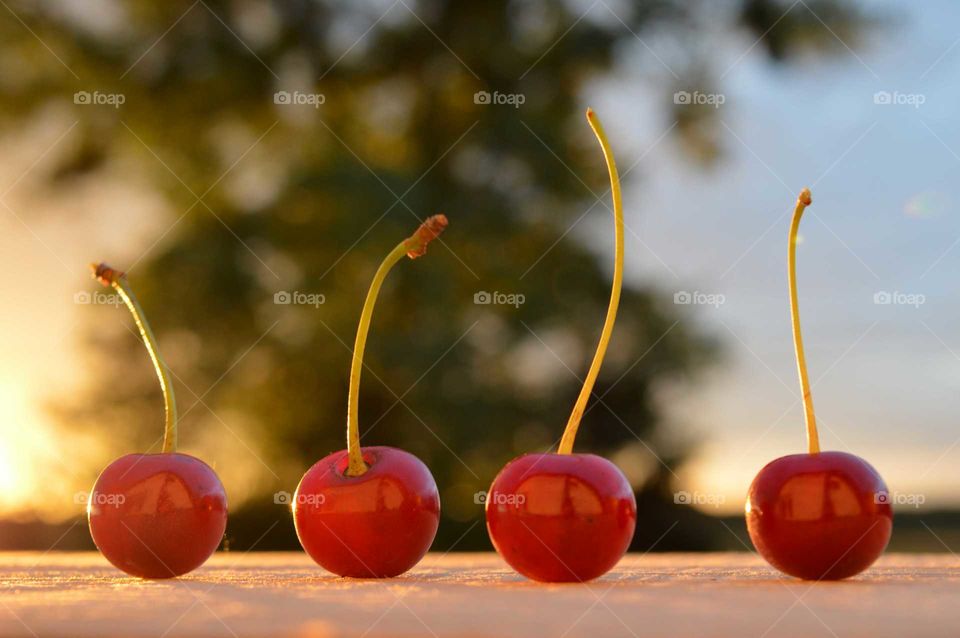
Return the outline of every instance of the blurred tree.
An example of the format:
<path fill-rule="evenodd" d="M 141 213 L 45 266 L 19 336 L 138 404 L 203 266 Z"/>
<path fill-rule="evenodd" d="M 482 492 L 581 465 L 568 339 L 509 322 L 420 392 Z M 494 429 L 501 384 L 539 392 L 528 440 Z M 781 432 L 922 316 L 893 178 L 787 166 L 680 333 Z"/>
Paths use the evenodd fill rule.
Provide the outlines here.
<path fill-rule="evenodd" d="M 488 547 L 477 497 L 507 460 L 522 452 L 549 449 L 558 441 L 599 333 L 609 293 L 611 255 L 595 255 L 567 232 L 585 216 L 607 225 L 606 170 L 583 119 L 585 87 L 615 66 L 641 61 L 639 71 L 661 81 L 667 112 L 694 158 L 716 158 L 709 106 L 671 104 L 673 91 L 710 85 L 710 33 L 726 36 L 742 27 L 778 60 L 808 42 L 823 45 L 823 27 L 807 7 L 765 0 L 720 3 L 673 0 L 588 2 L 538 1 L 338 0 L 8 1 L 13 19 L 0 21 L 0 83 L 3 126 L 18 127 L 51 102 L 74 109 L 82 142 L 49 176 L 53 187 L 68 189 L 119 162 L 135 162 L 150 172 L 175 211 L 154 243 L 128 269 L 179 383 L 183 446 L 214 463 L 235 501 L 227 537 L 236 548 L 296 547 L 287 511 L 273 503 L 273 492 L 292 489 L 309 464 L 344 445 L 347 379 L 356 321 L 374 268 L 386 252 L 430 213 L 447 212 L 452 226 L 428 257 L 393 271 L 375 314 L 361 396 L 363 443 L 402 446 L 428 463 L 440 487 L 445 517 L 435 549 Z M 653 396 L 659 385 L 685 380 L 714 352 L 710 341 L 691 331 L 653 291 L 633 286 L 625 290 L 613 345 L 578 441 L 578 449 L 616 457 L 643 495 L 636 547 L 648 547 L 671 522 L 671 471 L 688 451 L 688 444 L 660 430 L 661 412 Z M 161 401 L 149 365 L 133 333 L 99 329 L 90 331 L 91 357 L 99 378 L 125 381 L 92 387 L 86 400 L 67 409 L 69 426 L 110 431 L 118 451 L 159 445 Z M 842 4 L 816 2 L 839 31 L 860 18 Z M 481 290 L 524 295 L 521 306 L 474 304 Z M 709 539 L 689 531 L 664 540 L 658 549 L 709 545 Z M 323 305 L 275 303 L 283 291 L 325 296 Z M 483 92 L 523 96 L 522 106 L 484 104 Z M 123 95 L 123 105 L 95 104 L 113 93 Z M 670 69 L 681 69 L 697 83 L 683 83 Z M 624 169 L 635 159 L 621 153 Z"/>

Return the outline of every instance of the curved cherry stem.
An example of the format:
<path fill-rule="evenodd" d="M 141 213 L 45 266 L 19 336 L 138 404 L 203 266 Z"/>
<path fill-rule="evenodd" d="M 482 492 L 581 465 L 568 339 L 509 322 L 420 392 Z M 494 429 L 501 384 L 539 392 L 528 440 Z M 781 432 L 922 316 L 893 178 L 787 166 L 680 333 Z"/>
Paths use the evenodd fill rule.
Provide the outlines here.
<path fill-rule="evenodd" d="M 95 278 L 106 286 L 111 286 L 120 296 L 132 314 L 153 364 L 160 383 L 165 405 L 165 423 L 162 453 L 173 453 L 177 450 L 178 428 L 178 417 L 175 396 L 170 372 L 168 367 L 160 356 L 156 339 L 146 319 L 143 311 L 131 289 L 124 273 L 103 264 L 90 264 Z"/>
<path fill-rule="evenodd" d="M 819 453 L 820 449 L 818 432 L 817 428 L 801 333 L 796 276 L 796 248 L 799 225 L 805 208 L 812 204 L 811 191 L 805 187 L 798 196 L 789 234 L 788 263 L 788 276 L 793 337 L 803 400 L 809 454 Z"/>
<path fill-rule="evenodd" d="M 572 454 L 575 438 L 607 349 L 615 322 L 619 304 L 622 286 L 624 254 L 624 228 L 621 189 L 615 159 L 603 128 L 592 109 L 587 109 L 586 117 L 602 149 L 610 177 L 615 223 L 615 265 L 612 289 L 607 314 L 597 349 L 590 368 L 563 434 L 558 450 L 558 454 Z"/>
<path fill-rule="evenodd" d="M 346 472 L 347 476 L 361 476 L 369 468 L 363 459 L 360 442 L 359 421 L 359 391 L 365 346 L 369 331 L 373 311 L 382 285 L 390 269 L 405 256 L 415 259 L 425 254 L 427 245 L 444 230 L 448 222 L 446 217 L 442 214 L 429 217 L 413 235 L 396 246 L 386 257 L 378 268 L 368 291 L 362 311 L 354 345 L 349 385 L 347 437 L 348 467 Z"/>

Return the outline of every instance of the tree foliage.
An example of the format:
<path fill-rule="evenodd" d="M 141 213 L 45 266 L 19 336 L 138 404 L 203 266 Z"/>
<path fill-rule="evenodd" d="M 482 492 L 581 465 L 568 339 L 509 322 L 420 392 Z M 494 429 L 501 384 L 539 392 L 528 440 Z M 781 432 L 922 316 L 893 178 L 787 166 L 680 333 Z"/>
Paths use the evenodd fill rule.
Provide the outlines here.
<path fill-rule="evenodd" d="M 719 17 L 721 34 L 756 40 L 778 60 L 796 49 L 818 22 L 800 7 L 778 23 L 788 4 L 763 0 L 723 3 L 665 0 L 587 4 L 559 1 L 387 2 L 211 0 L 95 2 L 84 8 L 52 1 L 9 3 L 20 19 L 0 24 L 4 127 L 17 127 L 50 102 L 74 109 L 82 142 L 50 175 L 51 188 L 69 189 L 121 162 L 145 167 L 172 206 L 164 231 L 137 262 L 126 266 L 176 376 L 183 411 L 182 446 L 214 463 L 231 493 L 239 495 L 228 532 L 239 546 L 250 546 L 276 519 L 283 522 L 260 546 L 293 546 L 287 512 L 272 503 L 273 492 L 292 489 L 309 464 L 344 445 L 347 381 L 353 335 L 367 285 L 382 256 L 429 214 L 445 212 L 451 228 L 423 260 L 402 264 L 391 273 L 375 314 L 361 396 L 363 442 L 406 448 L 428 463 L 441 489 L 445 515 L 437 549 L 485 547 L 481 508 L 474 498 L 513 455 L 555 447 L 588 365 L 609 299 L 610 257 L 587 248 L 585 228 L 597 229 L 596 246 L 608 245 L 609 195 L 601 156 L 582 119 L 587 87 L 613 69 L 662 78 L 667 115 L 682 123 L 675 132 L 701 159 L 715 157 L 707 109 L 670 111 L 669 95 L 688 77 L 711 78 L 702 27 Z M 656 392 L 663 384 L 682 382 L 712 356 L 713 344 L 675 316 L 670 300 L 631 278 L 624 295 L 614 341 L 578 441 L 578 450 L 620 456 L 650 513 L 669 496 L 670 470 L 684 457 L 685 445 L 663 429 Z M 118 451 L 158 444 L 161 409 L 150 367 L 135 337 L 99 319 L 88 333 L 97 378 L 122 379 L 72 405 L 64 427 L 98 428 L 115 438 Z M 77 91 L 124 95 L 121 107 L 73 103 Z M 480 291 L 524 295 L 519 307 L 474 303 Z M 477 103 L 479 91 L 523 95 L 520 107 Z M 276 303 L 283 291 L 324 296 L 322 305 Z M 830 3 L 834 22 L 854 19 Z"/>

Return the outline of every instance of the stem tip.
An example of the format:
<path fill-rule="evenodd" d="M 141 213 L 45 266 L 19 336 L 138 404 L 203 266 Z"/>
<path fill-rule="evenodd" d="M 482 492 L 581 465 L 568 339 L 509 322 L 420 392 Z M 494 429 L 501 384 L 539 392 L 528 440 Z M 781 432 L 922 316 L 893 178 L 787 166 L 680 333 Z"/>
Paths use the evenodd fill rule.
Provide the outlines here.
<path fill-rule="evenodd" d="M 809 188 L 805 187 L 801 191 L 798 197 L 798 201 L 802 203 L 806 206 L 810 206 L 812 203 L 812 199 L 811 192 Z"/>
<path fill-rule="evenodd" d="M 442 233 L 448 225 L 448 220 L 446 216 L 442 214 L 438 214 L 430 217 L 425 221 L 421 225 L 418 229 L 405 243 L 407 250 L 407 256 L 411 259 L 415 259 L 424 255 L 426 252 L 428 244 Z"/>
<path fill-rule="evenodd" d="M 90 267 L 94 277 L 103 285 L 108 287 L 119 281 L 120 278 L 125 276 L 124 272 L 112 268 L 104 262 L 97 264 L 91 262 Z"/>

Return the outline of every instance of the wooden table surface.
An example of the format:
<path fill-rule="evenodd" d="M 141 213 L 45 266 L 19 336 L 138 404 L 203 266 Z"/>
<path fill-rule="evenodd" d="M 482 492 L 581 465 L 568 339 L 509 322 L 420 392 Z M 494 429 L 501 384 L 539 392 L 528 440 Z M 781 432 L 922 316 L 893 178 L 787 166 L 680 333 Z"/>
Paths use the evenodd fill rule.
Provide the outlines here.
<path fill-rule="evenodd" d="M 199 570 L 179 580 L 147 582 L 121 575 L 95 553 L 53 553 L 0 553 L 0 636 L 232 637 L 421 636 L 514 636 L 521 637 L 692 636 L 781 637 L 786 636 L 867 637 L 960 636 L 960 559 L 948 554 L 888 555 L 861 577 L 841 583 L 810 583 L 784 579 L 752 554 L 666 554 L 626 557 L 611 574 L 585 585 L 541 585 L 519 578 L 494 554 L 431 555 L 404 577 L 382 581 L 343 580 L 327 574 L 299 553 L 218 554 Z"/>

